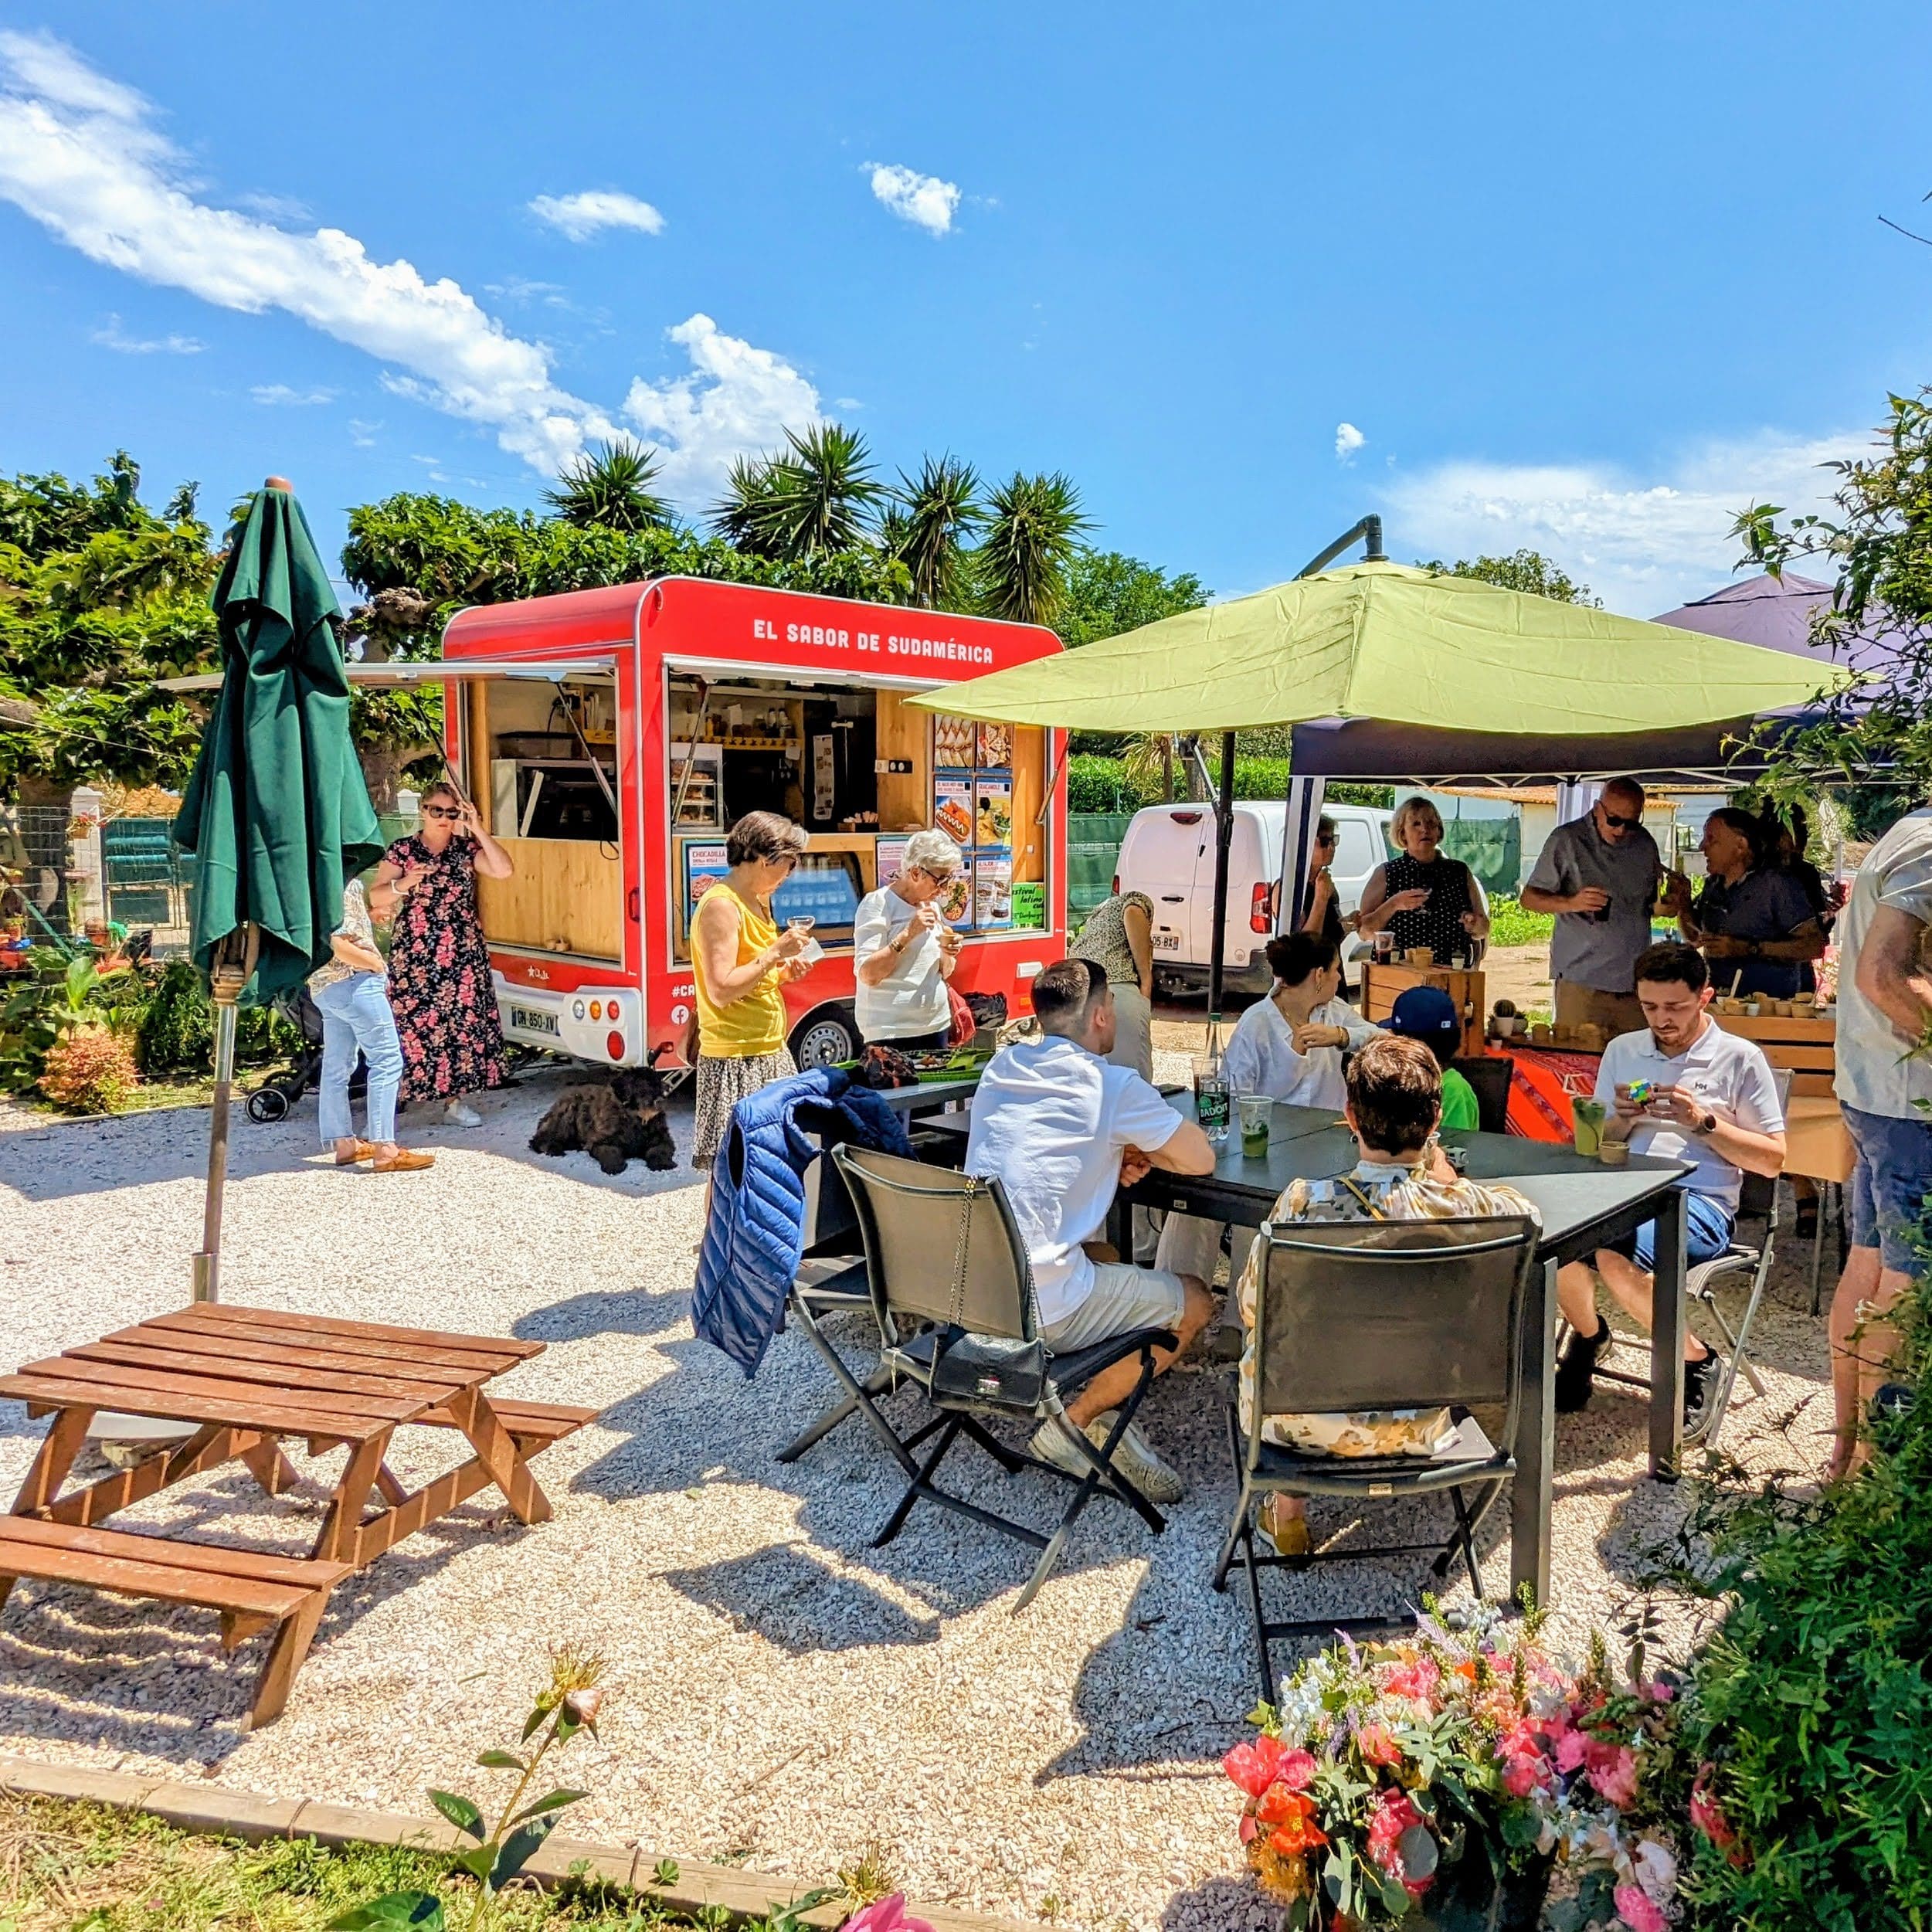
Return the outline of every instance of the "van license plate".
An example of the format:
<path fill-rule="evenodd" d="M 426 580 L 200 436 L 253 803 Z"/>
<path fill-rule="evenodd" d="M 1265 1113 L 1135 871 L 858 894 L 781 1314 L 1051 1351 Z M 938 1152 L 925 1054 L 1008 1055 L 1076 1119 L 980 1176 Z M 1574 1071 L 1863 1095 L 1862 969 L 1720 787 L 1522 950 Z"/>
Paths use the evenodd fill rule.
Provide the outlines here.
<path fill-rule="evenodd" d="M 1156 951 L 1179 952 L 1180 945 L 1179 934 L 1166 932 L 1156 932 L 1152 935 L 1152 949 Z"/>
<path fill-rule="evenodd" d="M 511 1006 L 510 1017 L 512 1028 L 557 1036 L 560 1031 L 557 1017 L 552 1013 Z"/>

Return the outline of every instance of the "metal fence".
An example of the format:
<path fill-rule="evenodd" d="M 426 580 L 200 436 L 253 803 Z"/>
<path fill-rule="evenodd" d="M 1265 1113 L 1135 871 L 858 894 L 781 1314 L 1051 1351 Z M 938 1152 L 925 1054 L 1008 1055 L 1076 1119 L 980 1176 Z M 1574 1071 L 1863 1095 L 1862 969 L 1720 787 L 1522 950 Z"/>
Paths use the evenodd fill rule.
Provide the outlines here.
<path fill-rule="evenodd" d="M 172 820 L 157 818 L 125 818 L 107 822 L 100 828 L 104 893 L 108 922 L 133 930 L 149 929 L 154 933 L 154 952 L 161 956 L 186 949 L 191 918 L 191 864 L 170 841 Z"/>

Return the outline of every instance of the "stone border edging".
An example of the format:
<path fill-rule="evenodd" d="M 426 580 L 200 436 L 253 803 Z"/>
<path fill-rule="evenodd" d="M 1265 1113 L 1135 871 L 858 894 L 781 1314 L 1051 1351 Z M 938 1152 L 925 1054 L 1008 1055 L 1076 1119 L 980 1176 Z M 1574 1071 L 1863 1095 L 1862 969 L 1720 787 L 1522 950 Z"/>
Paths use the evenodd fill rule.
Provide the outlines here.
<path fill-rule="evenodd" d="M 465 1849 L 470 1842 L 446 1822 L 305 1799 L 273 1798 L 209 1784 L 186 1784 L 154 1777 L 81 1768 L 0 1754 L 0 1790 L 144 1812 L 186 1832 L 223 1835 L 253 1842 L 277 1838 L 308 1837 L 329 1845 L 369 1842 L 443 1852 Z M 552 1835 L 525 1867 L 525 1875 L 548 1889 L 579 1875 L 631 1888 L 687 1915 L 713 1906 L 725 1910 L 734 1926 L 766 1918 L 810 1888 L 802 1883 L 735 1867 L 677 1859 L 679 1879 L 667 1888 L 650 1882 L 661 1854 Z M 908 1904 L 908 1912 L 931 1923 L 938 1932 L 1047 1932 L 1032 1922 Z M 827 1903 L 801 1915 L 804 1924 L 829 1932 L 842 1921 L 844 1908 Z"/>

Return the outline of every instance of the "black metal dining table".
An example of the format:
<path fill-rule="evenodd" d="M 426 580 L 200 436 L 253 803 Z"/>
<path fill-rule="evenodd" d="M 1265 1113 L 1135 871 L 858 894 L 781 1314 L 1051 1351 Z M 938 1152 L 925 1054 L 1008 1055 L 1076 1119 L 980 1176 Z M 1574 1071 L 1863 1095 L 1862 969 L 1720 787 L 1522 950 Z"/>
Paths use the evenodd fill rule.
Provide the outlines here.
<path fill-rule="evenodd" d="M 1540 1292 L 1523 1334 L 1523 1401 L 1514 1450 L 1517 1465 L 1512 1497 L 1512 1594 L 1528 1583 L 1539 1603 L 1548 1601 L 1554 1412 L 1553 1402 L 1557 1268 L 1624 1239 L 1648 1221 L 1657 1222 L 1648 1435 L 1650 1474 L 1660 1480 L 1675 1480 L 1681 1447 L 1685 1268 L 1682 1195 L 1672 1183 L 1688 1170 L 1680 1162 L 1638 1156 L 1615 1168 L 1578 1155 L 1572 1148 L 1501 1134 L 1449 1129 L 1441 1136 L 1471 1180 L 1512 1185 L 1539 1210 Z M 1109 1239 L 1126 1254 L 1130 1209 L 1137 1205 L 1257 1227 L 1267 1220 L 1279 1194 L 1295 1179 L 1329 1179 L 1351 1170 L 1358 1157 L 1354 1137 L 1334 1111 L 1275 1103 L 1266 1154 L 1246 1156 L 1237 1127 L 1219 1147 L 1213 1173 L 1193 1177 L 1153 1170 L 1135 1187 L 1119 1192 L 1109 1219 Z M 1192 1095 L 1170 1093 L 1175 1109 L 1193 1119 Z"/>

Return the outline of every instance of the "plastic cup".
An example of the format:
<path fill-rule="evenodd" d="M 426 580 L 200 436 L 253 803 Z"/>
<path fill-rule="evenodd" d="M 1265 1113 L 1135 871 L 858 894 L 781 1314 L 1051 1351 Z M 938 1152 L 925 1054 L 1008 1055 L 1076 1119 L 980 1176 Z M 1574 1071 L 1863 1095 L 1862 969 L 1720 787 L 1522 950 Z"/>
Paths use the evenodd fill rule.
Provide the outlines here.
<path fill-rule="evenodd" d="M 1604 1104 L 1591 1099 L 1577 1098 L 1572 1100 L 1574 1145 L 1578 1153 L 1587 1157 L 1596 1156 L 1603 1145 L 1602 1130 L 1608 1110 Z"/>
<path fill-rule="evenodd" d="M 1604 1139 L 1597 1150 L 1597 1158 L 1601 1164 L 1611 1166 L 1628 1166 L 1631 1155 L 1631 1149 L 1627 1141 Z"/>
<path fill-rule="evenodd" d="M 1238 1102 L 1242 1152 L 1245 1158 L 1264 1158 L 1268 1149 L 1272 1101 L 1267 1095 L 1242 1095 Z"/>

